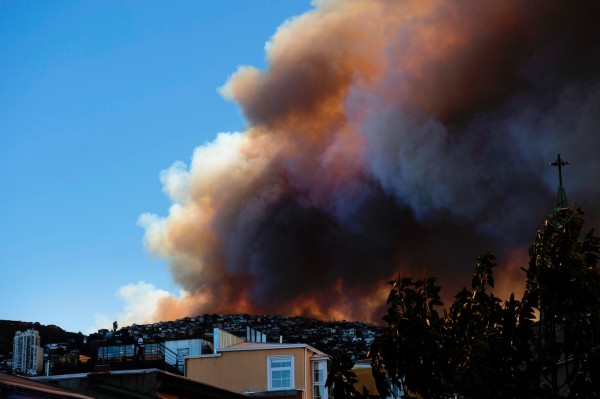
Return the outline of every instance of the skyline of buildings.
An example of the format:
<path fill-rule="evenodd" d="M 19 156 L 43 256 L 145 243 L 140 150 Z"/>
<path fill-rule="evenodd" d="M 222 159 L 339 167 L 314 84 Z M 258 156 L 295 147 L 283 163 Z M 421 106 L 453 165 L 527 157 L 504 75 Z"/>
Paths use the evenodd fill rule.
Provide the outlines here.
<path fill-rule="evenodd" d="M 148 345 L 147 355 L 152 353 L 161 345 L 166 347 L 165 352 L 173 352 L 178 359 L 181 367 L 185 356 L 211 352 L 194 349 L 188 344 L 192 341 L 201 341 L 203 346 L 212 341 L 214 328 L 221 328 L 249 341 L 280 343 L 307 344 L 326 353 L 331 353 L 336 350 L 343 350 L 351 355 L 354 360 L 364 359 L 371 343 L 381 327 L 360 322 L 337 321 L 327 322 L 310 319 L 274 315 L 222 314 L 207 314 L 194 317 L 143 325 L 120 326 L 118 330 L 103 329 L 87 336 L 65 332 L 61 335 L 56 332 L 57 327 L 48 331 L 46 327 L 40 324 L 39 328 L 22 323 L 10 334 L 10 322 L 5 329 L 5 339 L 10 339 L 11 344 L 18 330 L 37 330 L 43 350 L 41 356 L 50 363 L 50 373 L 85 362 L 100 347 L 113 350 L 96 357 L 118 357 L 131 350 L 132 338 L 141 334 Z M 12 361 L 10 350 L 7 346 L 0 355 L 8 360 L 0 362 L 7 371 L 16 369 Z M 41 364 L 35 371 L 39 374 L 46 371 Z M 19 369 L 20 373 L 26 374 L 27 370 Z"/>

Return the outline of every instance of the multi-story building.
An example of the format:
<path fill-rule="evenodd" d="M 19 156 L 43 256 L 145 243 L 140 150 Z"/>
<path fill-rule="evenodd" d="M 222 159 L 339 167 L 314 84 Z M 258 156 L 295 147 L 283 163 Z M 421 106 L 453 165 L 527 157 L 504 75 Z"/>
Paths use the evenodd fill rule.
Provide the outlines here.
<path fill-rule="evenodd" d="M 190 379 L 231 391 L 256 397 L 265 397 L 281 399 L 328 399 L 329 393 L 325 385 L 327 375 L 328 355 L 306 344 L 294 344 L 255 342 L 249 342 L 219 329 L 214 329 L 214 354 L 190 356 L 185 359 L 185 375 Z"/>
<path fill-rule="evenodd" d="M 39 374 L 43 369 L 43 350 L 41 346 L 41 340 L 38 331 L 31 329 L 23 332 L 17 330 L 13 343 L 13 369 L 17 372 L 22 374 L 35 375 Z"/>

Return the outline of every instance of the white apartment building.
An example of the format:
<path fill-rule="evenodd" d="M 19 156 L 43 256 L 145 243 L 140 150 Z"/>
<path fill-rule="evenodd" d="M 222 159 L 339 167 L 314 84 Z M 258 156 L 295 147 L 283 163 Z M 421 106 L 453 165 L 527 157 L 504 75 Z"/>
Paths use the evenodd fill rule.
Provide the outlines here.
<path fill-rule="evenodd" d="M 32 329 L 22 332 L 17 330 L 13 344 L 13 369 L 21 374 L 36 375 L 42 372 L 43 368 L 43 350 L 40 344 L 41 340 L 38 331 Z"/>

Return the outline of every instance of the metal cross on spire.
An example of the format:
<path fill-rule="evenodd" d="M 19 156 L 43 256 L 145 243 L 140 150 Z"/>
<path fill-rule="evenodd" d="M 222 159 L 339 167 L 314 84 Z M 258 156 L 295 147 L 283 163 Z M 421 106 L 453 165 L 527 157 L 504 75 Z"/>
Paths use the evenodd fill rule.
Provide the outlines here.
<path fill-rule="evenodd" d="M 562 178 L 562 167 L 563 167 L 570 164 L 570 162 L 567 162 L 561 159 L 560 154 L 557 154 L 557 159 L 553 162 L 549 164 L 549 166 L 553 166 L 558 168 L 559 176 L 559 187 L 563 187 Z"/>
<path fill-rule="evenodd" d="M 564 190 L 562 179 L 562 167 L 571 164 L 561 159 L 560 154 L 557 154 L 557 159 L 553 162 L 548 165 L 558 167 L 559 177 L 559 182 L 557 202 L 557 209 L 562 208 L 567 206 L 567 201 L 565 189 Z"/>

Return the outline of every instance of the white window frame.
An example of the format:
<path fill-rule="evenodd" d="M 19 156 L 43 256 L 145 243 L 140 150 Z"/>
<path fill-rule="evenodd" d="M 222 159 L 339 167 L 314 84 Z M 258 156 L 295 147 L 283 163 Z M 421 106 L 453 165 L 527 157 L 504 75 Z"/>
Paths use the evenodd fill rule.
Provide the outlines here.
<path fill-rule="evenodd" d="M 313 360 L 311 366 L 311 370 L 312 392 L 312 397 L 315 398 L 315 390 L 319 387 L 325 388 L 326 395 L 321 397 L 323 399 L 327 399 L 329 396 L 329 391 L 326 387 L 326 382 L 328 374 L 328 365 L 327 360 Z M 315 370 L 317 366 L 321 366 L 323 371 L 322 381 L 315 381 Z"/>
<path fill-rule="evenodd" d="M 268 386 L 268 390 L 288 390 L 295 389 L 294 374 L 294 355 L 277 355 L 275 356 L 267 356 L 267 368 Z M 272 378 L 272 371 L 281 371 L 290 370 L 290 385 L 285 387 L 280 387 L 274 388 Z M 290 361 L 290 367 L 272 367 L 272 362 L 281 362 L 284 361 Z"/>

